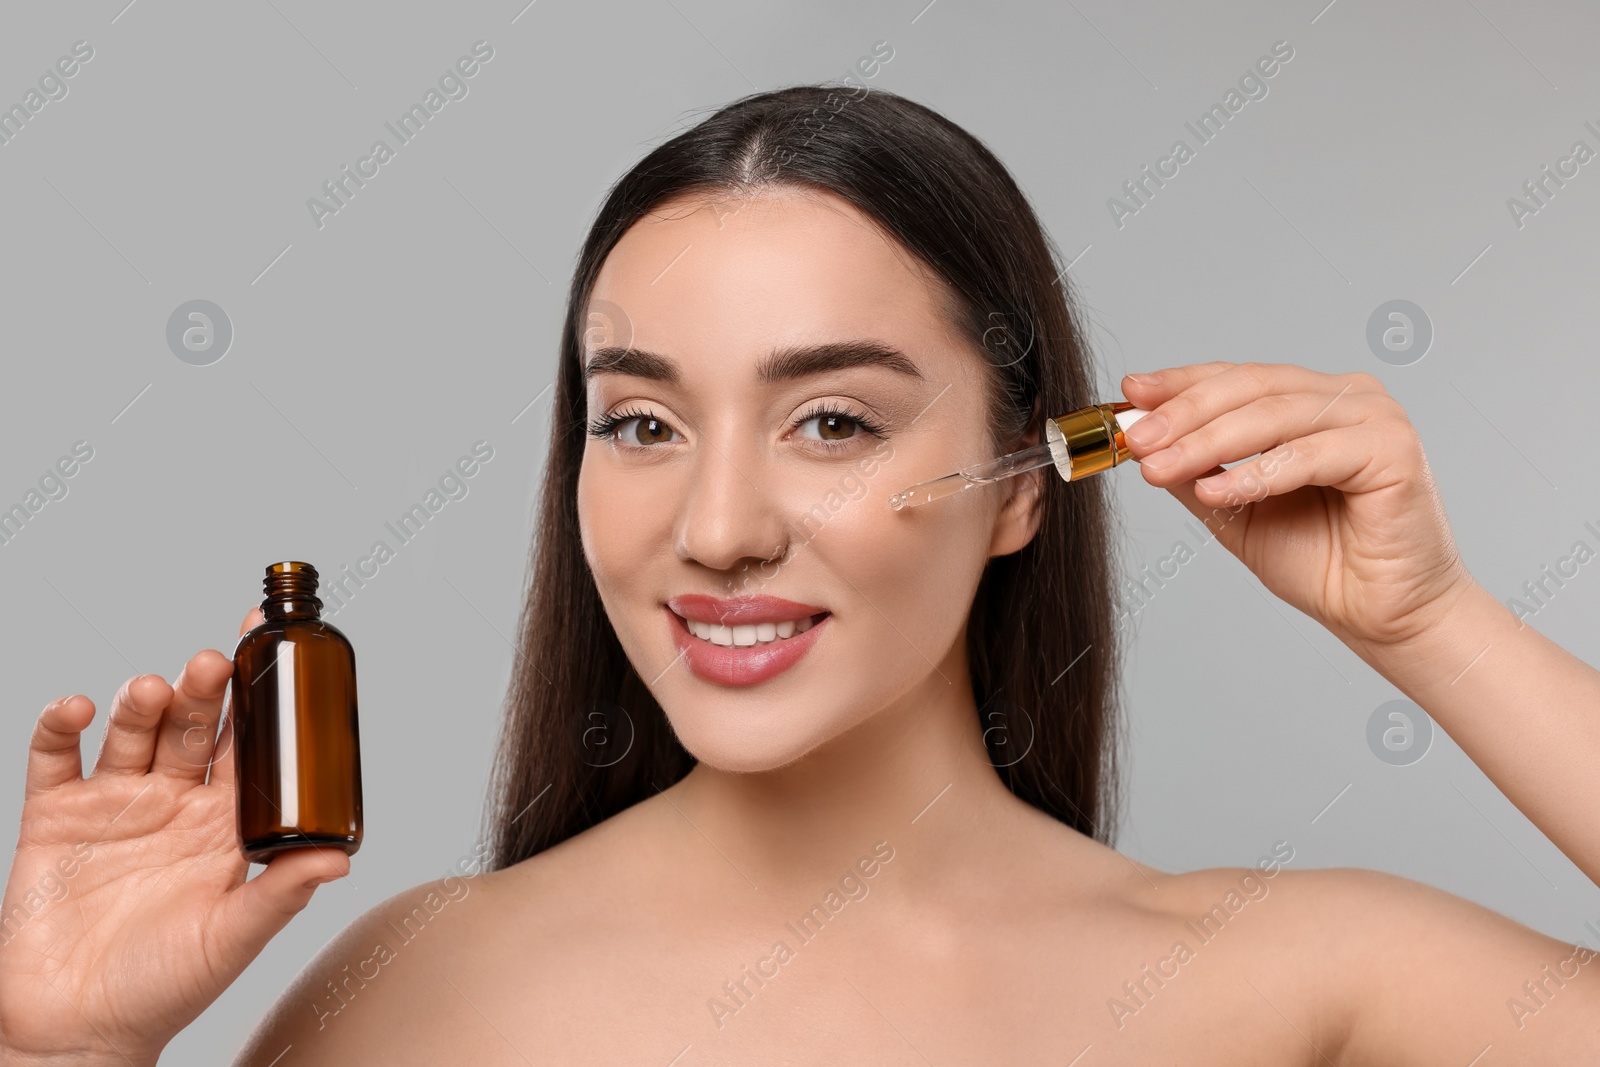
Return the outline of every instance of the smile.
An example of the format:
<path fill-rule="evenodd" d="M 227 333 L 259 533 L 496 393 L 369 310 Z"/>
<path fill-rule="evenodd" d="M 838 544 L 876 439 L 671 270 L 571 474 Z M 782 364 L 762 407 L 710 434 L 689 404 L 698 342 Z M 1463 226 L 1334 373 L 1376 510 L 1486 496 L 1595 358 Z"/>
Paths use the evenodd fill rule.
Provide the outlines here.
<path fill-rule="evenodd" d="M 829 614 L 823 612 L 812 616 L 778 622 L 765 622 L 753 624 L 726 625 L 679 618 L 695 637 L 719 646 L 741 648 L 756 647 L 788 639 L 806 632 Z"/>
<path fill-rule="evenodd" d="M 672 641 L 695 678 L 720 686 L 741 687 L 757 685 L 775 678 L 794 667 L 831 627 L 831 612 L 823 611 L 813 615 L 782 620 L 728 624 L 686 619 L 669 606 L 663 610 Z"/>

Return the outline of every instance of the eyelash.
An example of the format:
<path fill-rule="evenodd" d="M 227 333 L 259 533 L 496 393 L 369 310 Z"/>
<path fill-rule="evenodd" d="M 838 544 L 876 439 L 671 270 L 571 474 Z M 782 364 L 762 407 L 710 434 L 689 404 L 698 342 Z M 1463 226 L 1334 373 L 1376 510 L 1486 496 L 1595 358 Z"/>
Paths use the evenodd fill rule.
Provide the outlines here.
<path fill-rule="evenodd" d="M 818 402 L 802 414 L 792 426 L 796 428 L 815 418 L 839 417 L 854 424 L 871 436 L 884 438 L 886 430 L 884 425 L 864 415 Z M 602 440 L 609 438 L 618 427 L 636 419 L 651 419 L 667 425 L 666 421 L 648 412 L 632 408 L 626 408 L 589 421 L 588 434 Z M 821 445 L 824 450 L 833 451 L 851 447 L 860 435 L 854 435 L 844 440 L 815 439 L 813 443 Z M 640 452 L 651 450 L 659 446 L 633 445 L 612 441 L 614 445 L 625 450 Z"/>

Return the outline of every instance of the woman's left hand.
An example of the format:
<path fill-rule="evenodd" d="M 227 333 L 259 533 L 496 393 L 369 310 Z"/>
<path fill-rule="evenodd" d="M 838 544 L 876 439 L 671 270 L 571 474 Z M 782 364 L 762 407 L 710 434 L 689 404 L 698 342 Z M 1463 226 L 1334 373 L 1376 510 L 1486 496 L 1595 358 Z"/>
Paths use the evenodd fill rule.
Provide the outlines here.
<path fill-rule="evenodd" d="M 1374 376 L 1363 372 L 1330 375 L 1292 364 L 1214 362 L 1161 369 L 1155 385 L 1124 377 L 1124 396 L 1149 414 L 1130 427 L 1125 438 L 1148 483 L 1167 488 L 1276 595 L 1318 621 L 1351 647 L 1398 645 L 1436 626 L 1459 595 L 1476 584 L 1460 558 L 1418 436 L 1400 405 Z M 1256 457 L 1227 471 L 1220 464 Z M 1217 485 L 1195 480 L 1221 474 Z"/>

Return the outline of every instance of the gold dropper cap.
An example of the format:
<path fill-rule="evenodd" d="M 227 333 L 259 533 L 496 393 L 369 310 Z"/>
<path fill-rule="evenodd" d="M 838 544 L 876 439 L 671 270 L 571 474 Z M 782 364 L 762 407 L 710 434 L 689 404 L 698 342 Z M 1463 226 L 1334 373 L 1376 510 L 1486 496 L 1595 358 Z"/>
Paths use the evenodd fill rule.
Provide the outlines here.
<path fill-rule="evenodd" d="M 1093 405 L 1046 421 L 1046 440 L 1051 446 L 1056 466 L 1066 480 L 1073 481 L 1103 471 L 1132 458 L 1124 437 L 1125 429 L 1145 413 L 1119 420 L 1115 417 L 1124 412 L 1139 410 L 1131 402 L 1123 401 Z"/>
<path fill-rule="evenodd" d="M 915 484 L 890 497 L 887 503 L 894 510 L 923 505 L 978 485 L 991 484 L 1046 465 L 1053 466 L 1065 481 L 1079 480 L 1133 458 L 1124 438 L 1126 428 L 1149 412 L 1135 407 L 1130 401 L 1095 404 L 1045 421 L 1045 442 L 935 479 Z"/>

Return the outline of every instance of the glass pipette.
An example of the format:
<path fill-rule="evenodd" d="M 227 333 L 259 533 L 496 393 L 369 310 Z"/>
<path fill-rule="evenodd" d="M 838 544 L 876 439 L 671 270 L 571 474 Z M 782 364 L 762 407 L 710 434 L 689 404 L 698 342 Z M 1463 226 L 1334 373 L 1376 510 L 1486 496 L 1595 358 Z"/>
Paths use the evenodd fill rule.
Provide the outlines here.
<path fill-rule="evenodd" d="M 1045 442 L 950 474 L 913 485 L 888 498 L 889 506 L 895 510 L 926 504 L 975 486 L 989 484 L 1046 466 L 1053 466 L 1065 481 L 1078 480 L 1132 458 L 1124 439 L 1124 431 L 1149 411 L 1136 408 L 1131 402 L 1123 401 L 1092 405 L 1045 421 Z"/>

